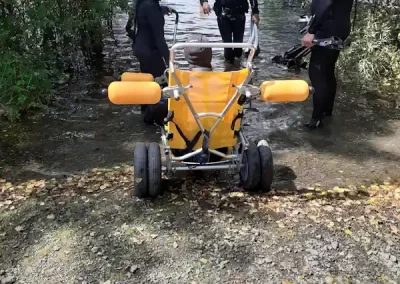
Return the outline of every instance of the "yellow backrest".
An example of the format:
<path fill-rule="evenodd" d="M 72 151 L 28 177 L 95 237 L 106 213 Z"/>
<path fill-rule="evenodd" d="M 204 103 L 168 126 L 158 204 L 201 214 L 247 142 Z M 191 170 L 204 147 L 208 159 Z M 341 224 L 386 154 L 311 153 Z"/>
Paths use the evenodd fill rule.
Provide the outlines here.
<path fill-rule="evenodd" d="M 215 112 L 220 113 L 237 90 L 232 85 L 240 85 L 245 80 L 249 73 L 249 69 L 244 69 L 239 71 L 229 72 L 187 71 L 175 70 L 177 76 L 183 86 L 191 85 L 193 87 L 186 91 L 191 102 L 196 112 Z M 240 124 L 240 119 L 237 119 L 233 131 L 231 125 L 235 117 L 242 108 L 242 107 L 235 102 L 211 135 L 210 140 L 210 148 L 214 149 L 218 148 L 235 146 L 237 140 L 234 136 L 234 130 L 239 130 Z M 178 102 L 174 98 L 169 99 L 169 110 L 174 112 L 174 122 L 179 126 L 186 137 L 191 141 L 199 129 L 192 114 L 189 109 L 187 104 L 182 96 Z M 173 137 L 170 141 L 171 148 L 176 149 L 186 149 L 186 144 L 179 134 L 174 124 L 170 121 L 167 126 L 168 130 L 173 133 Z M 202 117 L 200 120 L 206 130 L 210 130 L 217 118 L 215 117 Z M 169 80 L 169 86 L 177 85 L 170 73 Z M 202 137 L 194 148 L 197 149 L 201 147 Z"/>

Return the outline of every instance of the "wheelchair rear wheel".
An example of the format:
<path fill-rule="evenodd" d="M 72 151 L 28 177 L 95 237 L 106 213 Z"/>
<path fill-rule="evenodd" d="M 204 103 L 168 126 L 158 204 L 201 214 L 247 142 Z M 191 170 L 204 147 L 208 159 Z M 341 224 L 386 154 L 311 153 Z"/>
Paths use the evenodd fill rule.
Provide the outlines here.
<path fill-rule="evenodd" d="M 148 153 L 146 145 L 143 143 L 136 143 L 134 151 L 134 184 L 133 195 L 136 197 L 143 198 L 148 195 Z"/>
<path fill-rule="evenodd" d="M 154 198 L 161 194 L 162 188 L 162 172 L 161 157 L 161 153 L 159 144 L 155 143 L 150 143 L 148 147 L 148 185 L 149 193 L 150 197 Z"/>
<path fill-rule="evenodd" d="M 268 192 L 271 190 L 271 186 L 273 181 L 273 158 L 271 148 L 270 148 L 265 140 L 263 140 L 259 142 L 257 146 L 260 157 L 260 181 L 258 187 L 259 190 L 263 192 Z"/>
<path fill-rule="evenodd" d="M 242 166 L 240 170 L 240 182 L 243 189 L 250 191 L 256 189 L 260 182 L 261 176 L 260 178 L 261 171 L 260 158 L 257 146 L 254 142 L 249 142 L 249 146 L 247 150 L 244 151 L 243 156 L 242 162 Z"/>

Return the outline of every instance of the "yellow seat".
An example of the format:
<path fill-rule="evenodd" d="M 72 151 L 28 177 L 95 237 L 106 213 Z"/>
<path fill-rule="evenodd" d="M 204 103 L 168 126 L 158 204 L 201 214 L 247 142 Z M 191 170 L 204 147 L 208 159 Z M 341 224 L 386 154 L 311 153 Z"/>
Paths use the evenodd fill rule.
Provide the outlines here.
<path fill-rule="evenodd" d="M 238 86 L 243 83 L 249 73 L 249 69 L 241 69 L 243 70 L 231 72 L 212 72 L 175 70 L 178 79 L 183 86 L 193 86 L 186 91 L 196 113 L 209 112 L 214 112 L 221 113 L 237 90 L 232 85 Z M 195 135 L 200 130 L 184 98 L 181 96 L 180 100 L 169 99 L 168 107 L 170 111 L 174 112 L 173 122 L 169 122 L 167 126 L 168 131 L 174 134 L 169 143 L 171 149 L 185 149 L 187 145 L 178 132 L 174 123 L 176 123 L 188 139 L 192 140 Z M 242 107 L 235 102 L 234 103 L 210 136 L 210 149 L 216 149 L 226 147 L 231 147 L 237 145 L 237 139 L 233 133 L 240 128 L 240 119 L 236 119 L 234 130 L 231 127 L 233 121 Z M 217 118 L 218 117 L 203 117 L 199 119 L 206 130 L 210 130 Z M 193 149 L 195 150 L 201 148 L 203 137 L 201 137 Z M 171 73 L 169 79 L 169 86 L 174 86 L 176 83 Z"/>

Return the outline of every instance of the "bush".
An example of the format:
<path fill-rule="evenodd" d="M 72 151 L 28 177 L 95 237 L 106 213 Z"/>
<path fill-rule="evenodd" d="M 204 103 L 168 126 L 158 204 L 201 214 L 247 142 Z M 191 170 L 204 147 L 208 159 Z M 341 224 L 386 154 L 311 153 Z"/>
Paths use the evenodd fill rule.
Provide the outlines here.
<path fill-rule="evenodd" d="M 338 69 L 340 76 L 345 88 L 357 89 L 361 94 L 366 93 L 373 93 L 388 96 L 400 95 L 400 53 L 399 49 L 400 35 L 400 22 L 396 17 L 397 9 L 392 8 L 376 10 L 370 7 L 359 10 L 358 20 L 356 24 L 356 29 L 351 36 L 351 46 L 342 53 L 338 65 Z"/>
<path fill-rule="evenodd" d="M 26 112 L 29 109 L 35 107 L 41 107 L 45 103 L 46 95 L 51 87 L 50 76 L 49 72 L 44 64 L 39 62 L 32 62 L 32 59 L 26 58 L 12 51 L 0 53 L 0 98 L 2 103 L 6 108 L 6 115 L 11 120 L 19 119 L 20 113 Z"/>
<path fill-rule="evenodd" d="M 54 0 L 11 1 L 6 0 L 0 0 L 0 108 L 5 108 L 7 117 L 11 120 L 18 119 L 20 115 L 33 107 L 40 107 L 47 103 L 49 99 L 48 94 L 54 80 L 73 63 L 71 54 L 75 54 L 80 45 L 85 48 L 101 44 L 101 35 L 105 27 L 109 26 L 116 6 L 126 10 L 128 6 L 128 0 L 72 0 L 68 1 Z"/>

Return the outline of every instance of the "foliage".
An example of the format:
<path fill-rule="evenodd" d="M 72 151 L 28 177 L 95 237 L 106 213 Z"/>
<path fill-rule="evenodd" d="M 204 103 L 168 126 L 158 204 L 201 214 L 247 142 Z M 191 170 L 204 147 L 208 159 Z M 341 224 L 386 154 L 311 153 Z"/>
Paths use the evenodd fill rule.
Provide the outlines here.
<path fill-rule="evenodd" d="M 115 7 L 128 8 L 127 0 L 71 0 L 67 1 L 55 0 L 38 0 L 22 1 L 0 0 L 0 104 L 6 109 L 7 117 L 12 120 L 17 119 L 20 113 L 34 107 L 41 106 L 48 98 L 49 90 L 60 73 L 65 71 L 75 63 L 72 55 L 78 51 L 78 47 L 90 47 L 94 44 L 101 44 L 101 36 L 106 26 L 110 24 Z"/>
<path fill-rule="evenodd" d="M 46 97 L 45 95 L 51 86 L 49 72 L 46 68 L 43 63 L 29 61 L 25 58 L 17 53 L 9 51 L 0 53 L 0 89 L 1 101 L 7 108 L 7 114 L 10 119 L 14 119 L 19 118 L 19 113 L 33 107 L 37 107 L 42 105 L 43 101 Z"/>
<path fill-rule="evenodd" d="M 399 10 L 395 8 L 385 9 L 375 9 L 371 7 L 359 9 L 357 20 L 356 27 L 351 36 L 351 46 L 346 49 L 341 55 L 338 66 L 340 77 L 345 86 L 355 88 L 362 93 L 370 92 L 378 94 L 393 95 L 400 93 L 400 53 L 399 49 L 400 37 L 400 22 L 396 14 Z"/>

